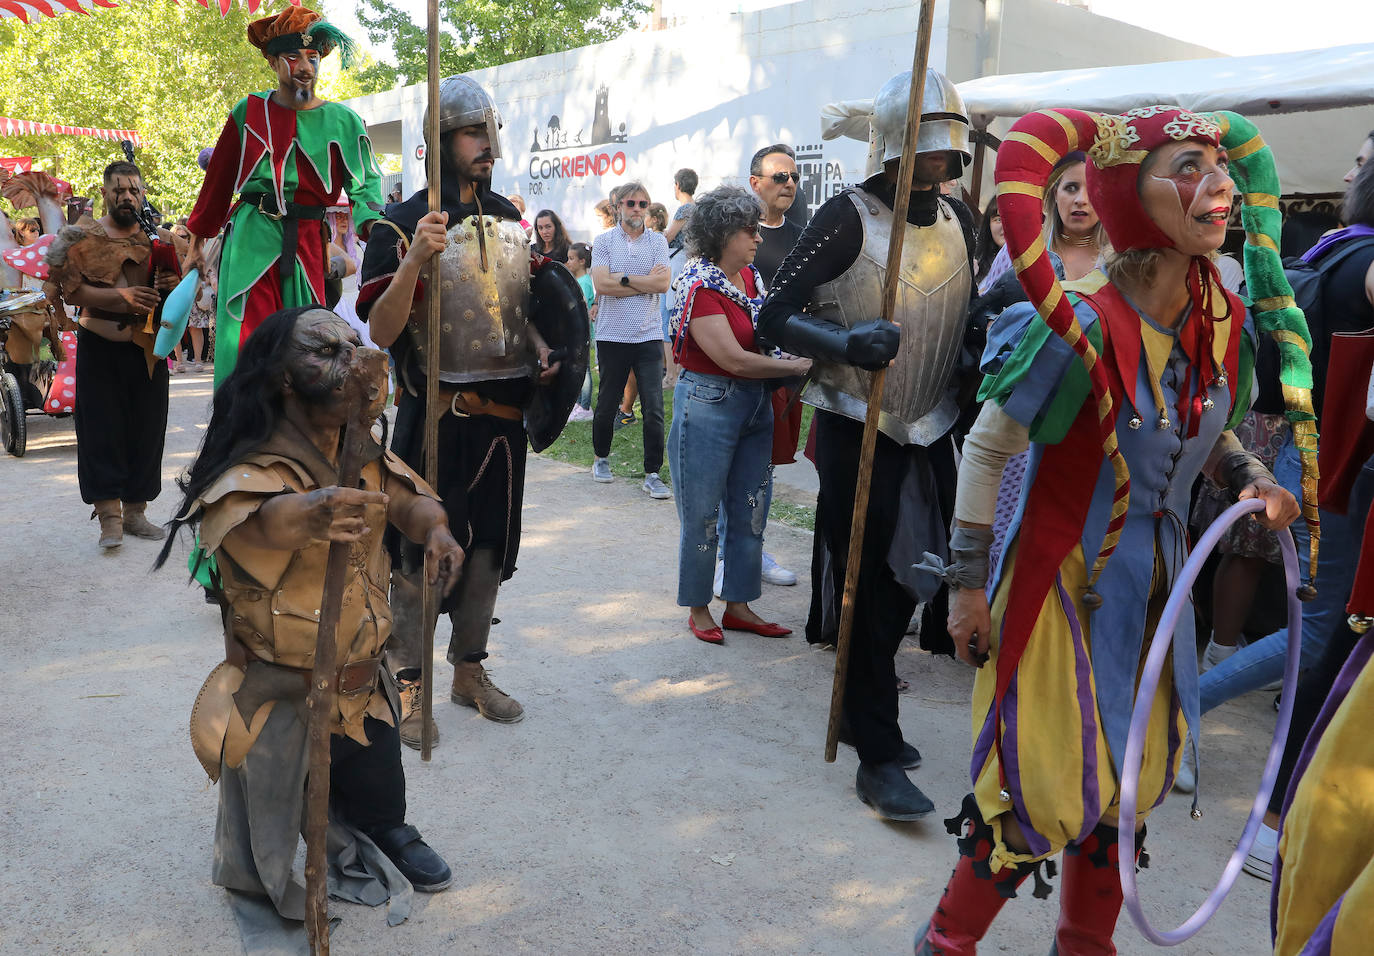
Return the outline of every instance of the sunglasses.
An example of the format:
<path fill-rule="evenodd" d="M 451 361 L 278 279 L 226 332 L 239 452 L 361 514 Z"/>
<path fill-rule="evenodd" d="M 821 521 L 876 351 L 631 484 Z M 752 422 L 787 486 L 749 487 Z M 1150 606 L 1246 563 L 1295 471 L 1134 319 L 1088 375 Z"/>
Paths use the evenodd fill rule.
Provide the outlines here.
<path fill-rule="evenodd" d="M 637 208 L 645 209 L 650 205 L 650 201 L 646 200 L 639 200 L 627 199 L 622 201 L 623 205 L 629 208 Z"/>
<path fill-rule="evenodd" d="M 794 184 L 800 182 L 800 174 L 794 171 L 790 173 L 784 172 L 777 172 L 771 175 L 771 180 L 776 184 L 783 185 L 790 179 Z"/>

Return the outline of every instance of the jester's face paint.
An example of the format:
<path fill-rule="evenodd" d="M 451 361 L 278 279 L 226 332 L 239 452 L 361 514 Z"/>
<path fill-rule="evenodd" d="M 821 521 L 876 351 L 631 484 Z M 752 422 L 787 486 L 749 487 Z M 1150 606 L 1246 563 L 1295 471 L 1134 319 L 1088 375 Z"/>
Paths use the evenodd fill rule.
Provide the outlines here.
<path fill-rule="evenodd" d="M 1176 249 L 1188 256 L 1204 255 L 1218 249 L 1224 242 L 1235 186 L 1229 174 L 1229 164 L 1226 152 L 1206 143 L 1185 141 L 1166 144 L 1152 150 L 1142 168 L 1138 184 L 1142 205 L 1152 221 L 1172 242 Z"/>

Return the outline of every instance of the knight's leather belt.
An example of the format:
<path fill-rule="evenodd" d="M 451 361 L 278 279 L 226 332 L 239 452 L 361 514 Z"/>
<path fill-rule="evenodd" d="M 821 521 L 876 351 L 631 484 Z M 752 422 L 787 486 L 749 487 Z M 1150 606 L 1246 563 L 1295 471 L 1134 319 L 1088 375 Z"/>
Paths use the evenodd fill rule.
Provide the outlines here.
<path fill-rule="evenodd" d="M 444 389 L 441 394 L 449 403 L 449 410 L 458 417 L 485 415 L 513 421 L 523 421 L 524 413 L 519 407 L 493 402 L 473 391 L 451 391 Z"/>

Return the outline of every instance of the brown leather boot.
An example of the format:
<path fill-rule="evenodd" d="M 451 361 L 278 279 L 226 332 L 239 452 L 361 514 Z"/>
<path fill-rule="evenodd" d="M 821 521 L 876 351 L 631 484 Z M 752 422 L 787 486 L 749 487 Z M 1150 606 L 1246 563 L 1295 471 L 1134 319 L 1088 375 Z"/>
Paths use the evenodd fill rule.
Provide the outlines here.
<path fill-rule="evenodd" d="M 497 722 L 512 723 L 520 721 L 524 715 L 523 707 L 515 700 L 495 686 L 480 662 L 461 661 L 456 664 L 451 693 L 452 702 L 478 709 L 483 717 Z"/>
<path fill-rule="evenodd" d="M 100 532 L 99 547 L 107 550 L 117 548 L 122 544 L 123 536 L 122 513 L 121 504 L 118 499 L 108 499 L 94 502 L 91 518 L 99 518 Z"/>
<path fill-rule="evenodd" d="M 124 502 L 122 525 L 124 531 L 137 537 L 153 540 L 162 540 L 165 536 L 164 529 L 148 521 L 145 514 L 146 502 Z"/>
<path fill-rule="evenodd" d="M 401 707 L 401 720 L 398 728 L 401 742 L 412 749 L 420 750 L 423 724 L 423 685 L 418 673 L 412 678 L 397 676 Z M 431 746 L 437 745 L 440 739 L 437 725 L 431 716 Z"/>

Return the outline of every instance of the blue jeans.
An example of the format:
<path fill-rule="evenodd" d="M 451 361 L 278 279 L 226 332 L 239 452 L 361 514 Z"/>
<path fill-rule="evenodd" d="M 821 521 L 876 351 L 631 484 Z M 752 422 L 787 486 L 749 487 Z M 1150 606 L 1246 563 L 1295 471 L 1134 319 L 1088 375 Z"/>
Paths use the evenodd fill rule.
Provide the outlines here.
<path fill-rule="evenodd" d="M 689 607 L 707 606 L 711 601 L 717 543 L 717 520 L 723 504 L 727 518 L 722 595 L 727 601 L 748 602 L 761 596 L 762 536 L 771 498 L 771 457 L 773 422 L 770 392 L 762 381 L 735 379 L 683 370 L 674 393 L 674 412 L 668 444 L 675 502 L 680 521 L 678 605 Z"/>
<path fill-rule="evenodd" d="M 1360 551 L 1364 522 L 1374 494 L 1374 470 L 1367 461 L 1353 487 L 1346 515 L 1340 515 L 1320 508 L 1321 535 L 1316 597 L 1302 606 L 1301 665 L 1305 670 L 1319 661 L 1338 623 L 1344 616 Z M 1239 650 L 1199 677 L 1200 712 L 1204 713 L 1226 701 L 1279 680 L 1283 674 L 1289 630 L 1285 628 Z M 1300 458 L 1291 435 L 1275 462 L 1275 478 L 1301 501 Z M 1297 552 L 1301 577 L 1305 580 L 1309 572 L 1309 536 L 1305 522 L 1300 517 L 1291 527 Z"/>

